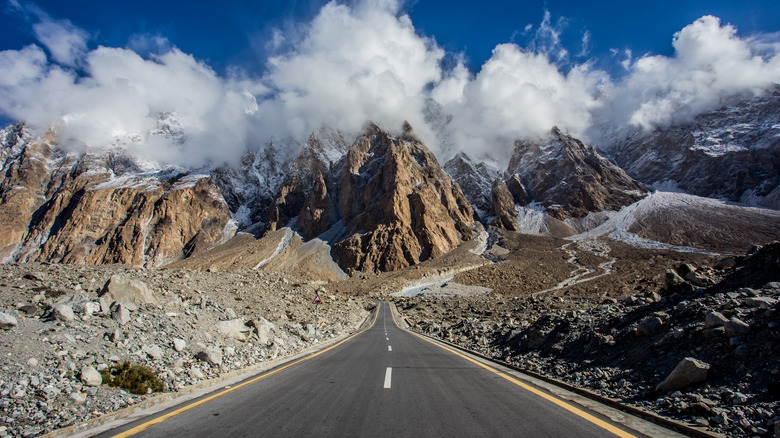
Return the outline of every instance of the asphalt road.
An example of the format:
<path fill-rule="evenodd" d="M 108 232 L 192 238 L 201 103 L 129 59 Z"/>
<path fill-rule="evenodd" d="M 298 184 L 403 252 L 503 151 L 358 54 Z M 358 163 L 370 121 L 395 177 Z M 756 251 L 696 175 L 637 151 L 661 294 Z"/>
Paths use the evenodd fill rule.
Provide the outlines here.
<path fill-rule="evenodd" d="M 405 436 L 418 437 L 570 437 L 644 436 L 637 432 L 618 426 L 584 407 L 560 400 L 514 379 L 508 373 L 473 360 L 398 328 L 393 322 L 389 305 L 382 303 L 373 327 L 318 355 L 304 359 L 242 387 L 232 389 L 197 406 L 180 406 L 103 434 L 109 436 L 125 433 L 132 436 L 151 437 L 185 436 L 190 437 L 365 437 Z"/>

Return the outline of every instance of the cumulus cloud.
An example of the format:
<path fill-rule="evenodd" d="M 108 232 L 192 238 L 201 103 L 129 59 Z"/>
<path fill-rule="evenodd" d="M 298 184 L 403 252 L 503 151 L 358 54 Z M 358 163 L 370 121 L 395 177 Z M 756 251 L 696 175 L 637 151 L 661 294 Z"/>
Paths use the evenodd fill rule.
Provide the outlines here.
<path fill-rule="evenodd" d="M 421 116 L 428 86 L 441 78 L 440 62 L 445 53 L 432 42 L 418 36 L 408 15 L 399 14 L 398 2 L 377 0 L 363 2 L 353 7 L 334 3 L 326 4 L 304 33 L 303 37 L 290 52 L 270 59 L 271 70 L 263 79 L 278 93 L 273 101 L 265 103 L 281 112 L 287 130 L 296 135 L 306 135 L 322 125 L 337 126 L 348 132 L 358 131 L 369 119 L 390 129 L 400 129 L 403 121 L 408 120 L 430 141 L 435 143 Z"/>
<path fill-rule="evenodd" d="M 73 67 L 83 58 L 87 51 L 87 42 L 90 35 L 85 31 L 72 24 L 69 20 L 55 20 L 34 4 L 22 4 L 15 0 L 10 0 L 10 7 L 20 13 L 29 21 L 33 22 L 32 27 L 36 37 L 48 50 L 55 61 L 63 65 Z"/>
<path fill-rule="evenodd" d="M 465 73 L 444 81 L 434 91 L 434 95 L 443 94 L 447 96 L 444 107 L 454 115 L 452 127 L 456 132 L 453 137 L 459 139 L 458 148 L 478 156 L 487 153 L 507 154 L 515 139 L 540 136 L 556 126 L 575 134 L 583 134 L 590 124 L 590 113 L 598 103 L 592 92 L 607 77 L 600 71 L 591 71 L 586 65 L 574 67 L 565 75 L 546 55 L 525 50 L 516 45 L 507 43 L 496 47 L 491 57 L 472 80 L 466 80 Z"/>
<path fill-rule="evenodd" d="M 759 94 L 772 85 L 780 82 L 780 59 L 778 45 L 771 43 L 771 35 L 760 38 L 740 38 L 735 27 L 722 24 L 717 17 L 705 16 L 677 32 L 673 37 L 674 57 L 645 55 L 631 63 L 631 54 L 627 51 L 627 67 L 631 73 L 623 83 L 614 85 L 608 93 L 609 101 L 605 112 L 599 115 L 603 123 L 618 127 L 628 125 L 640 127 L 647 130 L 677 123 L 683 123 L 704 112 L 718 108 L 734 97 Z"/>

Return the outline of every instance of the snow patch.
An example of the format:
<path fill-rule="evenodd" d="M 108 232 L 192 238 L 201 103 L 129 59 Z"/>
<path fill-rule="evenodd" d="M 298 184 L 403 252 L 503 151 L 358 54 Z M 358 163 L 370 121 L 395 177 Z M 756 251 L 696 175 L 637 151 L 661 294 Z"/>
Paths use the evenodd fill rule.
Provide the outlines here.
<path fill-rule="evenodd" d="M 294 235 L 294 231 L 290 228 L 284 227 L 285 234 L 272 255 L 258 263 L 253 269 L 258 269 L 280 254 L 289 244 L 291 240 Z"/>
<path fill-rule="evenodd" d="M 533 202 L 525 206 L 515 206 L 516 218 L 518 225 L 517 232 L 527 234 L 543 235 L 549 233 L 549 229 L 546 222 L 546 216 L 544 207 L 539 203 Z"/>

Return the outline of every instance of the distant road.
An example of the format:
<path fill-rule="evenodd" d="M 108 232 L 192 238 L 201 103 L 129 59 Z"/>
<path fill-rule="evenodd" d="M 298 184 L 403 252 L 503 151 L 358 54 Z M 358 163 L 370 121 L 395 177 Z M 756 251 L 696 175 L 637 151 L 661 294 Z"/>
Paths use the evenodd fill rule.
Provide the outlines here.
<path fill-rule="evenodd" d="M 114 430 L 101 436 L 115 436 L 122 433 L 142 437 L 436 437 L 570 437 L 647 436 L 610 421 L 584 407 L 563 401 L 513 378 L 510 372 L 463 356 L 399 328 L 394 324 L 388 303 L 382 303 L 373 327 L 313 357 L 305 358 L 280 370 L 267 372 L 253 383 L 212 395 L 210 400 L 194 407 L 191 402 Z"/>

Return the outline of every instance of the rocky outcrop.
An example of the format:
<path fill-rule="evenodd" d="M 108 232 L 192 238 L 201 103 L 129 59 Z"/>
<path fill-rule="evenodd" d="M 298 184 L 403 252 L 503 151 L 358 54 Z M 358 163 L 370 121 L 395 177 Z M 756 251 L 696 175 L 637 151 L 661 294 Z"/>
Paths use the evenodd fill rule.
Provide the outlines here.
<path fill-rule="evenodd" d="M 67 263 L 122 263 L 141 266 L 159 266 L 222 242 L 234 232 L 229 211 L 219 191 L 208 175 L 191 174 L 175 169 L 144 173 L 131 157 L 121 152 L 70 154 L 56 147 L 56 136 L 49 134 L 41 138 L 32 138 L 22 125 L 5 131 L 3 174 L 0 183 L 0 213 L 7 218 L 0 233 L 0 243 L 5 261 L 45 261 Z"/>
<path fill-rule="evenodd" d="M 506 184 L 498 178 L 493 184 L 492 193 L 492 206 L 494 219 L 492 220 L 490 225 L 500 228 L 512 231 L 517 230 L 518 226 L 516 218 L 515 207 L 515 201 Z"/>
<path fill-rule="evenodd" d="M 290 223 L 294 218 L 303 219 L 301 226 L 297 228 L 309 238 L 314 238 L 335 223 L 331 198 L 328 194 L 328 186 L 332 184 L 335 163 L 346 154 L 348 146 L 340 132 L 323 128 L 311 136 L 289 168 L 278 192 L 269 209 L 265 219 L 264 234 L 294 224 Z"/>
<path fill-rule="evenodd" d="M 333 245 L 336 261 L 346 270 L 373 271 L 390 271 L 416 264 L 426 259 L 440 256 L 472 237 L 473 211 L 457 184 L 442 170 L 432 153 L 415 137 L 407 124 L 404 136 L 396 138 L 372 124 L 356 142 L 345 158 L 338 176 L 338 211 L 347 237 Z"/>
<path fill-rule="evenodd" d="M 474 160 L 464 152 L 460 152 L 443 166 L 444 170 L 458 183 L 464 195 L 474 208 L 481 221 L 491 215 L 492 205 L 491 192 L 494 180 L 502 177 L 502 172 L 493 166 L 485 162 L 479 162 Z"/>
<path fill-rule="evenodd" d="M 776 87 L 761 96 L 747 98 L 717 110 L 700 115 L 691 121 L 647 132 L 637 129 L 623 134 L 613 134 L 609 151 L 614 160 L 633 177 L 647 184 L 659 183 L 661 188 L 669 186 L 680 188 L 691 194 L 780 209 L 780 108 L 780 87 Z"/>
<path fill-rule="evenodd" d="M 585 217 L 588 213 L 606 210 L 618 210 L 643 198 L 648 191 L 645 186 L 628 176 L 623 170 L 600 155 L 595 148 L 585 145 L 582 141 L 563 133 L 557 128 L 553 128 L 549 135 L 539 140 L 517 140 L 509 165 L 507 173 L 516 176 L 533 200 L 542 204 L 550 215 L 558 219 Z"/>

